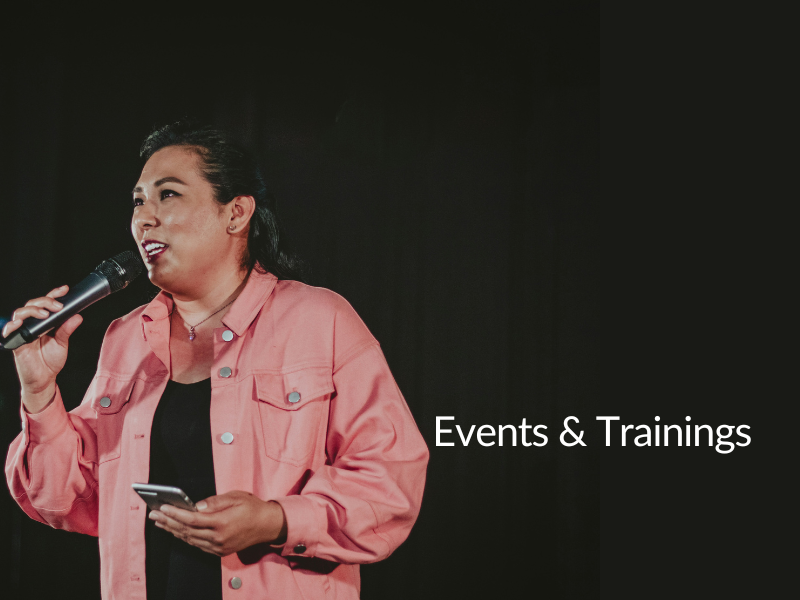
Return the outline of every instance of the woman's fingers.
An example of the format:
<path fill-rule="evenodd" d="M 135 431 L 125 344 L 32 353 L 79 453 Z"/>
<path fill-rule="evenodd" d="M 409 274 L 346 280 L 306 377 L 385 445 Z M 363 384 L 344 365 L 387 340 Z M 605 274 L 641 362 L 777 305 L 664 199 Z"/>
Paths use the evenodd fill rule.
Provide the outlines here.
<path fill-rule="evenodd" d="M 28 301 L 24 307 L 37 307 L 41 309 L 45 309 L 55 313 L 63 308 L 63 304 L 54 298 L 47 296 L 43 297 L 37 298 Z"/>
<path fill-rule="evenodd" d="M 6 337 L 21 326 L 24 320 L 30 317 L 35 317 L 41 319 L 45 318 L 50 314 L 47 310 L 34 306 L 28 306 L 17 309 L 13 312 L 11 320 L 6 325 L 3 330 L 3 336 Z"/>
<path fill-rule="evenodd" d="M 23 320 L 32 317 L 38 318 L 40 319 L 49 316 L 50 311 L 34 305 L 26 306 L 15 310 L 12 316 L 12 321 Z"/>
<path fill-rule="evenodd" d="M 208 552 L 217 553 L 218 539 L 218 533 L 213 529 L 209 529 L 198 527 L 194 527 L 170 517 L 159 511 L 153 511 L 149 514 L 149 518 L 155 521 L 155 525 L 167 531 L 182 540 L 188 543 L 198 547 Z"/>
<path fill-rule="evenodd" d="M 218 544 L 206 538 L 208 534 L 204 534 L 205 530 L 195 530 L 177 529 L 162 521 L 156 521 L 155 524 L 158 527 L 167 531 L 179 539 L 200 549 L 208 553 L 220 556 L 224 556 Z"/>
<path fill-rule="evenodd" d="M 4 327 L 1 333 L 3 337 L 8 337 L 8 335 L 20 327 L 23 321 L 29 317 L 33 317 L 41 319 L 48 317 L 52 312 L 57 312 L 63 308 L 63 304 L 56 299 L 66 294 L 69 287 L 65 285 L 51 290 L 46 296 L 32 299 L 27 302 L 24 307 L 19 308 L 13 312 L 11 320 Z M 74 328 L 69 333 L 74 332 Z"/>
<path fill-rule="evenodd" d="M 212 529 L 218 525 L 217 520 L 214 515 L 204 514 L 197 512 L 190 511 L 168 505 L 163 505 L 159 511 L 153 511 L 151 514 L 158 520 L 168 519 L 172 522 L 195 529 Z"/>
<path fill-rule="evenodd" d="M 2 330 L 2 337 L 7 338 L 10 333 L 11 333 L 20 327 L 22 323 L 22 320 L 12 320 L 5 325 Z"/>
<path fill-rule="evenodd" d="M 57 312 L 63 308 L 63 304 L 57 300 L 47 297 L 33 299 L 28 301 L 25 306 L 15 310 L 12 316 L 12 320 L 23 320 L 29 317 L 43 318 L 48 317 L 51 312 Z"/>
<path fill-rule="evenodd" d="M 47 317 L 52 313 L 57 312 L 63 308 L 63 304 L 53 297 L 47 296 L 29 300 L 23 307 L 17 309 L 13 312 L 11 321 L 4 327 L 2 334 L 6 337 L 20 326 L 25 319 L 32 317 L 42 319 Z M 59 295 L 58 288 L 50 292 L 51 294 L 55 293 L 60 296 L 66 293 L 66 289 Z"/>
<path fill-rule="evenodd" d="M 57 298 L 62 296 L 66 294 L 69 289 L 67 285 L 63 285 L 50 291 L 46 296 L 50 298 Z"/>
<path fill-rule="evenodd" d="M 75 314 L 66 321 L 56 330 L 55 337 L 56 341 L 62 346 L 66 346 L 69 338 L 72 334 L 83 321 L 83 317 L 79 314 Z"/>

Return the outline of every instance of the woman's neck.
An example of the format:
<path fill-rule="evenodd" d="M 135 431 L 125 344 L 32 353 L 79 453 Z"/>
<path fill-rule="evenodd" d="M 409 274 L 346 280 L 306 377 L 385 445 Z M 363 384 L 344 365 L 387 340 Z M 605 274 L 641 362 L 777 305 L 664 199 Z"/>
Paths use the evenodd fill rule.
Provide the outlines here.
<path fill-rule="evenodd" d="M 173 293 L 172 296 L 175 307 L 182 319 L 189 323 L 193 323 L 202 320 L 221 308 L 232 303 L 245 287 L 249 273 L 243 271 L 233 272 L 222 280 L 206 286 L 202 289 L 196 290 L 192 293 Z"/>

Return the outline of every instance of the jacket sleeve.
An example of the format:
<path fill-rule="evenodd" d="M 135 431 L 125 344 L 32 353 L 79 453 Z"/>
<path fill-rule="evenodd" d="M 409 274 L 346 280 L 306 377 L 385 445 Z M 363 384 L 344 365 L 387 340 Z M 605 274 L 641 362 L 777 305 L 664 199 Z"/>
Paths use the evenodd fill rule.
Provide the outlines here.
<path fill-rule="evenodd" d="M 357 332 L 362 327 L 366 335 L 349 336 L 356 343 L 342 343 L 341 361 L 334 363 L 333 381 L 336 392 L 331 402 L 326 443 L 328 461 L 310 477 L 300 494 L 273 499 L 283 507 L 287 524 L 287 540 L 281 551 L 282 556 L 316 557 L 342 563 L 370 563 L 386 558 L 407 538 L 420 510 L 429 452 L 410 411 L 391 373 L 379 346 L 355 313 L 345 315 Z"/>
<path fill-rule="evenodd" d="M 40 413 L 30 414 L 22 409 L 22 431 L 9 446 L 5 469 L 7 481 L 12 496 L 25 512 L 34 519 L 57 528 L 96 536 L 98 531 L 97 448 L 94 410 L 85 402 L 69 414 L 65 409 L 60 392 L 58 388 L 52 403 Z"/>

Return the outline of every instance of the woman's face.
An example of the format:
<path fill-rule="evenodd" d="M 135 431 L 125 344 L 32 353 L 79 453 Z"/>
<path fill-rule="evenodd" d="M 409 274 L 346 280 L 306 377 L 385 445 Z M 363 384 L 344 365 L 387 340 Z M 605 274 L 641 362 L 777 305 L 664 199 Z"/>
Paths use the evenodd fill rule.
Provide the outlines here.
<path fill-rule="evenodd" d="M 213 189 L 200 173 L 200 158 L 191 148 L 171 146 L 157 151 L 147 162 L 133 191 L 133 205 L 132 232 L 153 283 L 166 291 L 181 294 L 193 294 L 202 291 L 198 288 L 215 280 L 215 275 L 223 270 L 230 272 L 230 261 L 237 262 L 227 230 L 230 218 L 225 208 L 215 201 Z"/>

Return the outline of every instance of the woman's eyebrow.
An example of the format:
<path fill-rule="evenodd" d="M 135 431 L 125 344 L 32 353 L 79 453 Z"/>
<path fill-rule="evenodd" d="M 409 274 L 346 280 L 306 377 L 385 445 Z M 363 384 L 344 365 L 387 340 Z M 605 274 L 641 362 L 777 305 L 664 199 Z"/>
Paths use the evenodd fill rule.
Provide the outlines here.
<path fill-rule="evenodd" d="M 158 187 L 166 183 L 176 183 L 184 185 L 188 185 L 178 178 L 172 176 L 168 176 L 158 180 L 154 183 L 154 187 Z M 137 186 L 133 188 L 132 193 L 144 192 L 142 186 Z"/>

